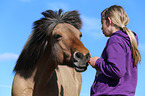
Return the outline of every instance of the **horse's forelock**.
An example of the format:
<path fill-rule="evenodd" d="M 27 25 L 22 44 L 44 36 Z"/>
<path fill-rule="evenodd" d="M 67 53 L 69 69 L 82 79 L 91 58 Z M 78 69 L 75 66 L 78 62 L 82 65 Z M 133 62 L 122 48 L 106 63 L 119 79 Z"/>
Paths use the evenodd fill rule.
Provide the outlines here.
<path fill-rule="evenodd" d="M 79 15 L 78 11 L 74 10 L 75 11 L 70 11 L 65 13 L 63 16 L 63 21 L 66 23 L 68 23 L 72 25 L 78 29 L 81 29 L 82 25 L 82 22 L 80 18 L 80 13 Z"/>
<path fill-rule="evenodd" d="M 34 25 L 34 29 L 36 29 L 40 27 L 40 28 L 44 30 L 44 29 L 48 29 L 48 26 L 50 31 L 50 29 L 53 30 L 53 29 L 57 24 L 62 23 L 68 23 L 72 25 L 78 29 L 80 29 L 82 25 L 82 22 L 80 18 L 80 13 L 79 15 L 78 11 L 74 10 L 75 11 L 70 11 L 63 13 L 62 9 L 59 9 L 59 11 L 45 10 L 47 11 L 43 12 L 42 13 L 44 17 L 37 21 L 35 21 L 33 25 Z M 40 26 L 41 24 L 41 28 Z"/>

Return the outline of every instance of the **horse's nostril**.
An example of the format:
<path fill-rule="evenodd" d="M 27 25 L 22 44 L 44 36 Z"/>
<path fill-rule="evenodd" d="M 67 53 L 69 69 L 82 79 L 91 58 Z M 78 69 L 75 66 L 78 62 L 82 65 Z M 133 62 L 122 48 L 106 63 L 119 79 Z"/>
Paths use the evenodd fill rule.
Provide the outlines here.
<path fill-rule="evenodd" d="M 75 55 L 77 58 L 82 59 L 83 58 L 83 54 L 79 52 L 78 51 Z"/>

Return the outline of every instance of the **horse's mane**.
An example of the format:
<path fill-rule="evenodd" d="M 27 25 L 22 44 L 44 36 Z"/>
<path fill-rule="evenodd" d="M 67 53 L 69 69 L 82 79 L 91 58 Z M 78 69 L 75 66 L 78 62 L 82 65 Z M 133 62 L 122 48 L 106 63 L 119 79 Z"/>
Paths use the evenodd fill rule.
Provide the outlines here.
<path fill-rule="evenodd" d="M 82 25 L 81 19 L 80 19 L 78 11 L 74 10 L 75 11 L 69 11 L 65 13 L 60 9 L 61 10 L 57 11 L 48 10 L 41 13 L 45 16 L 39 20 L 34 22 L 33 25 L 34 25 L 32 34 L 30 35 L 28 40 L 23 49 L 17 61 L 16 65 L 14 69 L 14 71 L 20 73 L 20 75 L 22 75 L 26 78 L 27 78 L 31 75 L 35 68 L 37 63 L 38 59 L 41 59 L 40 58 L 44 52 L 47 45 L 49 41 L 49 37 L 52 31 L 57 24 L 62 23 L 68 23 L 72 25 L 78 29 L 80 29 Z"/>

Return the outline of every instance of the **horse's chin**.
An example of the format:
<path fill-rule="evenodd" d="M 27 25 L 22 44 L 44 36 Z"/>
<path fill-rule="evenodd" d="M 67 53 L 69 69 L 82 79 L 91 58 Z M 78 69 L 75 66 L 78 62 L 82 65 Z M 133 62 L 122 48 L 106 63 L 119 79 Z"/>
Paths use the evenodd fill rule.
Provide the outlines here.
<path fill-rule="evenodd" d="M 82 64 L 78 62 L 74 62 L 74 67 L 77 72 L 82 72 L 86 71 L 89 64 L 87 63 Z"/>
<path fill-rule="evenodd" d="M 87 70 L 87 67 L 83 68 L 74 67 L 76 68 L 74 69 L 78 72 L 83 72 Z"/>

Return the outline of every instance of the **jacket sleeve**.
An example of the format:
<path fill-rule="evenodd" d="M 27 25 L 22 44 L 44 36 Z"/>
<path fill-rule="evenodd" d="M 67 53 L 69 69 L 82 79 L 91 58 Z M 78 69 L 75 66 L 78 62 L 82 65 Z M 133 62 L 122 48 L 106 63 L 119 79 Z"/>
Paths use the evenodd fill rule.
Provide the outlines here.
<path fill-rule="evenodd" d="M 120 44 L 116 42 L 115 42 L 111 44 L 108 44 L 107 48 L 105 49 L 106 53 L 106 55 L 105 53 L 106 57 L 104 60 L 104 58 L 100 58 L 96 61 L 96 65 L 103 74 L 111 78 L 119 79 L 120 78 L 125 75 L 126 70 L 125 65 L 126 67 L 125 62 L 126 62 L 125 57 L 126 59 L 125 54 L 125 52 Z"/>

